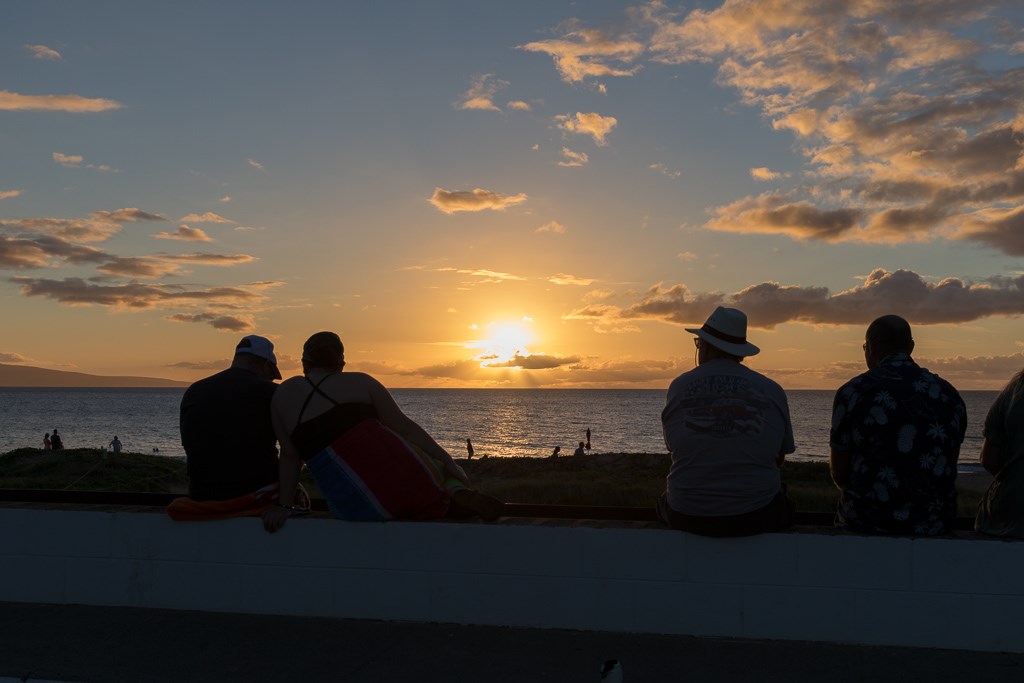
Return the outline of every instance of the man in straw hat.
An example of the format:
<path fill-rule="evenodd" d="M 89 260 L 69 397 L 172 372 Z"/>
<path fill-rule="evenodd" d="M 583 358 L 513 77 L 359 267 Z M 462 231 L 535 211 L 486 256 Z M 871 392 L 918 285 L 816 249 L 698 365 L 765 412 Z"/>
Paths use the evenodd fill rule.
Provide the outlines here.
<path fill-rule="evenodd" d="M 658 503 L 659 516 L 671 527 L 709 536 L 742 536 L 785 528 L 791 524 L 792 505 L 785 495 L 779 472 L 786 454 L 794 452 L 795 448 L 786 394 L 777 383 L 743 365 L 742 358 L 759 353 L 760 349 L 746 340 L 747 316 L 735 308 L 717 307 L 701 328 L 687 328 L 695 337 L 698 367 L 677 377 L 670 385 L 662 418 L 665 440 L 673 458 L 665 490 Z"/>

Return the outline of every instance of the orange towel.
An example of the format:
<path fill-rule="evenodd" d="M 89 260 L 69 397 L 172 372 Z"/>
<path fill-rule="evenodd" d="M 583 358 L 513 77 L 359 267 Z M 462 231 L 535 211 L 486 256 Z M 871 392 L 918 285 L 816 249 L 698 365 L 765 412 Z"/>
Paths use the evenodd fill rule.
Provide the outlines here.
<path fill-rule="evenodd" d="M 249 494 L 222 501 L 197 501 L 187 497 L 176 498 L 166 507 L 166 512 L 172 519 L 180 521 L 193 521 L 214 520 L 247 516 L 259 516 L 267 509 L 275 504 L 279 497 L 279 485 L 274 483 Z"/>

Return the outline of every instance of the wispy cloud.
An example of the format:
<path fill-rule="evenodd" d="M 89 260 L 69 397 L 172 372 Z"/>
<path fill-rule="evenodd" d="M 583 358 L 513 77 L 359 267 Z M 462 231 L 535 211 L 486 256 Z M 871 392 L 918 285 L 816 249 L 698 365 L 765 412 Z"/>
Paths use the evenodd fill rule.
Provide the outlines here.
<path fill-rule="evenodd" d="M 506 105 L 509 109 L 523 111 L 532 111 L 532 105 L 526 101 L 518 100 L 510 100 Z"/>
<path fill-rule="evenodd" d="M 259 170 L 265 170 L 264 166 L 259 162 L 251 158 L 246 159 L 246 163 L 250 166 Z"/>
<path fill-rule="evenodd" d="M 22 354 L 14 352 L 0 352 L 0 363 L 21 364 L 34 362 L 33 359 Z"/>
<path fill-rule="evenodd" d="M 529 370 L 546 370 L 579 363 L 581 359 L 577 356 L 558 356 L 546 354 L 529 354 L 521 355 L 517 350 L 512 358 L 505 361 L 498 361 L 482 364 L 486 368 L 509 368 L 516 367 Z"/>
<path fill-rule="evenodd" d="M 187 314 L 183 313 L 170 315 L 167 319 L 175 322 L 207 324 L 218 330 L 236 332 L 246 332 L 255 329 L 255 324 L 252 316 L 240 315 L 225 315 L 214 313 L 203 313 Z M 196 367 L 197 363 L 189 366 L 178 362 L 175 367 L 191 367 L 195 369 L 212 369 L 206 364 L 198 364 L 203 367 Z M 222 364 L 215 367 L 223 367 Z"/>
<path fill-rule="evenodd" d="M 645 45 L 628 35 L 613 37 L 598 29 L 579 27 L 577 22 L 568 22 L 563 25 L 562 35 L 558 38 L 527 43 L 517 48 L 527 51 L 547 54 L 551 56 L 560 75 L 565 82 L 574 83 L 590 78 L 633 76 L 641 67 L 634 62 L 644 53 Z"/>
<path fill-rule="evenodd" d="M 780 172 L 774 171 L 766 167 L 756 167 L 750 169 L 749 174 L 755 180 L 765 182 L 776 180 L 784 177 L 784 174 Z"/>
<path fill-rule="evenodd" d="M 58 152 L 53 152 L 52 157 L 55 162 L 63 166 L 71 168 L 86 168 L 103 172 L 108 172 L 117 173 L 121 171 L 106 164 L 83 164 L 84 158 L 80 155 L 68 155 Z"/>
<path fill-rule="evenodd" d="M 437 187 L 428 201 L 442 212 L 449 214 L 467 211 L 495 210 L 500 211 L 526 201 L 527 195 L 523 193 L 512 195 L 507 195 L 497 192 L 477 188 L 471 191 L 450 191 Z"/>
<path fill-rule="evenodd" d="M 564 159 L 558 162 L 558 166 L 569 167 L 580 167 L 588 163 L 589 159 L 588 155 L 586 153 L 574 151 L 564 146 L 561 151 L 563 158 Z"/>
<path fill-rule="evenodd" d="M 493 101 L 494 95 L 501 89 L 510 85 L 507 81 L 496 79 L 494 74 L 478 74 L 473 77 L 469 89 L 463 94 L 455 105 L 457 109 L 469 110 L 502 111 Z"/>
<path fill-rule="evenodd" d="M 692 292 L 684 283 L 668 287 L 658 284 L 650 288 L 639 301 L 624 308 L 610 305 L 590 305 L 572 312 L 564 318 L 605 322 L 646 319 L 681 325 L 698 324 L 718 305 L 734 306 L 746 312 L 751 326 L 766 328 L 789 322 L 816 325 L 865 325 L 878 316 L 896 312 L 916 324 L 963 323 L 994 316 L 1013 316 L 1024 314 L 1024 277 L 991 279 L 974 283 L 951 277 L 932 283 L 912 271 L 875 269 L 859 285 L 832 295 L 826 287 L 808 287 L 767 282 L 749 286 L 731 294 L 719 292 Z"/>
<path fill-rule="evenodd" d="M 606 117 L 594 112 L 588 113 L 578 112 L 573 115 L 560 115 L 555 117 L 559 129 L 572 133 L 591 136 L 597 146 L 605 146 L 607 142 L 606 137 L 618 123 L 615 117 Z"/>
<path fill-rule="evenodd" d="M 227 203 L 232 201 L 232 197 L 229 195 L 223 195 L 218 201 L 222 203 Z"/>
<path fill-rule="evenodd" d="M 12 198 L 20 196 L 23 192 L 20 190 L 6 190 L 4 191 L 0 191 L 0 200 Z"/>
<path fill-rule="evenodd" d="M 230 266 L 253 262 L 256 258 L 247 254 L 224 254 L 192 253 L 190 254 L 160 254 L 159 257 L 165 260 L 183 263 L 214 266 Z M 262 286 L 276 286 L 282 283 L 278 282 L 271 283 L 256 283 Z"/>
<path fill-rule="evenodd" d="M 90 113 L 107 111 L 121 108 L 122 104 L 113 100 L 97 98 L 87 98 L 76 95 L 24 95 L 0 89 L 0 111 L 61 111 L 71 113 Z"/>
<path fill-rule="evenodd" d="M 155 233 L 153 237 L 160 239 L 178 240 L 187 241 L 208 242 L 213 240 L 200 228 L 195 228 L 185 225 L 180 225 L 176 231 L 172 233 L 167 231 Z"/>
<path fill-rule="evenodd" d="M 113 211 L 97 211 L 90 214 L 90 218 L 78 219 L 48 218 L 44 217 L 9 220 L 0 220 L 0 228 L 16 231 L 48 234 L 66 240 L 80 242 L 93 242 L 106 240 L 121 230 L 124 223 L 139 221 L 163 221 L 164 217 L 143 211 L 137 208 L 124 208 Z"/>
<path fill-rule="evenodd" d="M 552 220 L 538 227 L 535 231 L 537 233 L 546 233 L 563 234 L 567 231 L 565 226 L 556 221 Z"/>
<path fill-rule="evenodd" d="M 235 223 L 236 222 L 212 212 L 204 212 L 206 213 L 198 214 L 194 213 L 188 214 L 180 219 L 183 222 L 207 222 L 229 224 Z"/>
<path fill-rule="evenodd" d="M 586 286 L 593 284 L 596 280 L 592 278 L 582 278 L 569 274 L 560 273 L 548 278 L 548 281 L 554 284 L 561 285 Z"/>
<path fill-rule="evenodd" d="M 672 170 L 662 163 L 654 163 L 649 165 L 649 169 L 655 170 L 664 175 L 671 178 L 677 178 L 681 176 L 683 172 L 676 170 Z"/>
<path fill-rule="evenodd" d="M 60 61 L 62 58 L 61 54 L 57 51 L 42 44 L 28 44 L 23 46 L 32 54 L 34 60 Z"/>
<path fill-rule="evenodd" d="M 24 296 L 37 296 L 57 301 L 70 306 L 83 306 L 98 305 L 116 309 L 137 310 L 150 310 L 160 305 L 189 304 L 216 304 L 232 307 L 247 307 L 262 300 L 263 295 L 238 287 L 214 287 L 203 289 L 190 289 L 181 286 L 135 283 L 110 285 L 94 283 L 80 278 L 48 279 L 38 279 L 22 277 L 13 277 L 8 280 L 18 286 Z"/>

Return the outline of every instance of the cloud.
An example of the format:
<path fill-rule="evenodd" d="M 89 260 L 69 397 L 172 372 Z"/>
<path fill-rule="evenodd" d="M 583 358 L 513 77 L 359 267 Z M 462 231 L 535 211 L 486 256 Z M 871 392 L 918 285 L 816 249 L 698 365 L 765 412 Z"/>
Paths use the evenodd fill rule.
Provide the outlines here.
<path fill-rule="evenodd" d="M 598 146 L 603 146 L 607 144 L 606 136 L 619 123 L 615 117 L 605 117 L 595 112 L 587 113 L 578 112 L 574 115 L 560 115 L 555 117 L 559 129 L 572 133 L 583 135 L 590 135 Z"/>
<path fill-rule="evenodd" d="M 561 38 L 531 42 L 517 47 L 525 51 L 549 54 L 553 58 L 557 71 L 566 83 L 580 82 L 588 78 L 633 76 L 641 67 L 634 63 L 644 52 L 644 44 L 627 35 L 612 37 L 597 29 L 580 28 L 573 22 L 568 22 Z"/>
<path fill-rule="evenodd" d="M 222 203 L 227 203 L 232 201 L 232 197 L 229 195 L 223 195 L 218 201 Z"/>
<path fill-rule="evenodd" d="M 68 167 L 80 167 L 83 162 L 83 157 L 80 155 L 65 155 L 55 151 L 52 155 L 53 160 L 59 164 Z"/>
<path fill-rule="evenodd" d="M 201 214 L 190 213 L 180 219 L 183 222 L 207 222 L 227 224 L 233 224 L 236 222 L 212 212 L 206 212 Z"/>
<path fill-rule="evenodd" d="M 66 155 L 55 151 L 52 155 L 53 160 L 60 165 L 70 168 L 86 168 L 103 172 L 118 173 L 121 171 L 106 164 L 83 164 L 84 158 L 80 155 Z"/>
<path fill-rule="evenodd" d="M 783 177 L 782 173 L 774 171 L 766 167 L 756 167 L 750 169 L 750 176 L 755 180 L 766 182 L 779 179 Z"/>
<path fill-rule="evenodd" d="M 163 239 L 189 241 L 208 242 L 212 240 L 201 228 L 193 228 L 186 225 L 182 225 L 174 232 L 159 232 L 152 235 L 156 238 Z"/>
<path fill-rule="evenodd" d="M 92 113 L 118 109 L 123 105 L 113 100 L 94 98 L 86 98 L 76 95 L 43 95 L 39 96 L 23 95 L 5 90 L 0 90 L 0 111 L 60 111 L 72 113 Z"/>
<path fill-rule="evenodd" d="M 248 165 L 259 170 L 265 170 L 264 166 L 259 162 L 253 159 L 249 158 L 246 161 Z"/>
<path fill-rule="evenodd" d="M 98 263 L 110 258 L 109 254 L 94 248 L 74 244 L 58 237 L 50 236 L 32 236 L 28 235 L 13 237 L 0 233 L 0 268 L 13 269 L 17 270 L 46 267 L 51 265 L 51 259 L 60 259 L 71 264 Z"/>
<path fill-rule="evenodd" d="M 34 362 L 32 358 L 23 355 L 15 352 L 0 352 L 0 363 L 21 364 Z"/>
<path fill-rule="evenodd" d="M 456 269 L 455 273 L 472 275 L 483 279 L 484 282 L 517 281 L 524 281 L 526 278 L 512 274 L 484 269 Z"/>
<path fill-rule="evenodd" d="M 1015 256 L 1024 256 L 1024 206 L 1010 209 L 982 209 L 972 214 L 965 219 L 960 234 L 966 238 L 982 242 L 994 247 L 1007 254 Z"/>
<path fill-rule="evenodd" d="M 63 58 L 58 51 L 41 44 L 32 45 L 28 44 L 23 46 L 32 53 L 33 59 L 55 61 L 59 61 Z"/>
<path fill-rule="evenodd" d="M 215 266 L 229 266 L 252 262 L 257 259 L 251 255 L 243 254 L 235 254 L 231 255 L 202 253 L 194 253 L 190 254 L 162 254 L 158 256 L 163 259 L 176 262 Z M 275 286 L 282 283 L 273 282 L 275 283 L 259 283 L 265 286 Z"/>
<path fill-rule="evenodd" d="M 97 270 L 108 275 L 123 277 L 148 279 L 161 277 L 175 272 L 180 269 L 178 265 L 149 257 L 112 257 L 109 261 L 99 266 Z"/>
<path fill-rule="evenodd" d="M 546 233 L 563 234 L 567 231 L 565 226 L 556 221 L 552 220 L 536 228 L 535 233 Z"/>
<path fill-rule="evenodd" d="M 527 195 L 523 193 L 515 195 L 509 195 L 477 188 L 471 191 L 450 191 L 437 187 L 428 201 L 441 211 L 448 214 L 465 211 L 495 210 L 500 211 L 526 201 Z"/>
<path fill-rule="evenodd" d="M 677 254 L 677 258 L 685 262 L 691 262 L 696 260 L 700 257 L 696 253 L 688 251 L 684 251 Z"/>
<path fill-rule="evenodd" d="M 493 101 L 493 98 L 497 91 L 509 85 L 507 81 L 496 79 L 494 74 L 478 74 L 472 78 L 470 88 L 463 94 L 455 105 L 457 109 L 469 110 L 502 111 Z"/>
<path fill-rule="evenodd" d="M 558 166 L 569 167 L 580 167 L 588 163 L 589 159 L 588 154 L 581 152 L 576 152 L 564 146 L 561 151 L 564 160 L 558 162 Z"/>
<path fill-rule="evenodd" d="M 199 313 L 197 314 L 176 314 L 167 316 L 167 319 L 175 322 L 207 324 L 219 330 L 235 332 L 246 332 L 255 329 L 254 321 L 251 316 L 233 315 L 224 315 L 212 313 Z M 195 369 L 211 369 L 207 367 L 199 367 Z M 183 367 L 180 362 L 176 367 Z M 223 367 L 222 364 L 216 367 Z M 195 367 L 195 363 L 191 367 Z"/>
<path fill-rule="evenodd" d="M 652 286 L 639 301 L 626 307 L 592 304 L 571 312 L 562 318 L 610 324 L 631 320 L 651 320 L 680 325 L 700 324 L 715 307 L 723 305 L 739 308 L 745 312 L 752 327 L 771 328 L 784 323 L 798 323 L 812 325 L 866 325 L 879 316 L 891 313 L 900 314 L 914 324 L 940 324 L 963 323 L 995 316 L 1016 316 L 1024 314 L 1024 277 L 995 279 L 974 283 L 951 277 L 932 283 L 910 270 L 887 271 L 877 268 L 865 278 L 862 284 L 834 294 L 824 287 L 807 287 L 767 282 L 749 286 L 731 294 L 719 292 L 694 292 L 681 283 L 666 288 L 660 284 Z"/>
<path fill-rule="evenodd" d="M 532 107 L 529 103 L 521 100 L 514 100 L 507 102 L 507 106 L 509 109 L 523 111 L 531 111 Z"/>
<path fill-rule="evenodd" d="M 0 191 L 0 200 L 12 198 L 20 196 L 23 192 L 20 190 L 7 190 L 5 191 Z"/>
<path fill-rule="evenodd" d="M 233 307 L 249 307 L 263 300 L 263 295 L 238 287 L 213 287 L 205 289 L 189 289 L 179 286 L 136 283 L 113 285 L 96 284 L 80 278 L 70 277 L 59 280 L 12 277 L 8 281 L 18 285 L 23 296 L 37 296 L 53 300 L 71 306 L 85 306 L 96 305 L 128 310 L 149 310 L 161 305 L 193 305 L 201 303 Z"/>
<path fill-rule="evenodd" d="M 649 165 L 649 169 L 655 170 L 664 175 L 671 178 L 677 178 L 683 175 L 681 171 L 669 169 L 664 163 L 654 163 Z"/>
<path fill-rule="evenodd" d="M 545 354 L 533 354 L 521 355 L 517 350 L 511 359 L 505 361 L 482 364 L 487 368 L 506 368 L 517 367 L 530 370 L 545 370 L 575 364 L 581 360 L 579 356 L 569 356 L 563 357 Z"/>
<path fill-rule="evenodd" d="M 568 274 L 560 273 L 548 278 L 548 281 L 554 284 L 561 285 L 588 286 L 597 281 L 592 278 L 581 278 Z"/>
<path fill-rule="evenodd" d="M 126 222 L 144 221 L 162 221 L 163 217 L 134 208 L 124 208 L 113 211 L 97 211 L 90 214 L 91 218 L 81 219 L 66 219 L 41 217 L 11 220 L 0 220 L 0 227 L 14 231 L 45 233 L 66 240 L 80 242 L 104 241 L 120 231 Z"/>
<path fill-rule="evenodd" d="M 806 159 L 800 183 L 772 206 L 763 206 L 765 197 L 739 197 L 713 209 L 709 227 L 740 232 L 759 232 L 822 241 L 858 240 L 885 243 L 931 239 L 968 239 L 1015 256 L 1021 253 L 1011 215 L 1024 203 L 1024 88 L 1020 67 L 1006 55 L 1022 52 L 1015 4 L 1009 0 L 977 3 L 972 0 L 912 1 L 895 4 L 865 0 L 829 4 L 820 0 L 730 0 L 691 10 L 659 0 L 628 10 L 624 27 L 614 34 L 567 21 L 556 38 L 518 46 L 524 50 L 550 54 L 565 82 L 634 74 L 643 58 L 668 66 L 699 62 L 717 68 L 717 82 L 737 93 L 740 102 L 758 110 L 772 129 L 794 135 L 796 151 Z M 609 133 L 567 115 L 557 119 L 563 131 L 590 134 L 601 145 Z M 762 167 L 750 170 L 755 181 L 778 181 L 796 176 Z M 1006 222 L 999 216 L 976 215 L 980 211 L 1003 212 Z"/>
<path fill-rule="evenodd" d="M 213 370 L 221 370 L 230 366 L 232 359 L 228 358 L 226 359 L 207 361 L 181 361 L 164 366 L 166 367 L 206 371 Z M 189 320 L 179 320 L 179 322 L 193 322 Z"/>
<path fill-rule="evenodd" d="M 866 216 L 866 211 L 857 208 L 847 207 L 824 209 L 808 201 L 788 201 L 789 195 L 766 193 L 756 197 L 747 197 L 731 204 L 714 208 L 714 217 L 706 223 L 706 227 L 721 231 L 747 233 L 755 232 L 785 234 L 795 238 L 835 241 L 854 235 L 864 236 L 861 222 Z"/>

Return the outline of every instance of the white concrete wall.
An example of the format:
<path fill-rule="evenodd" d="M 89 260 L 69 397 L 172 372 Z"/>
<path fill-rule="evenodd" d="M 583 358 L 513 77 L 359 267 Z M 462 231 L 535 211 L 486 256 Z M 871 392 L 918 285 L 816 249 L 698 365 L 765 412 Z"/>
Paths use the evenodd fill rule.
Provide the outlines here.
<path fill-rule="evenodd" d="M 0 508 L 0 601 L 105 605 L 254 613 L 803 640 L 1024 652 L 1024 543 L 991 540 L 882 538 L 808 533 L 771 534 L 741 539 L 710 539 L 669 530 L 434 523 L 349 523 L 332 520 L 293 519 L 277 535 L 266 535 L 256 518 L 212 522 L 174 522 L 162 514 Z"/>

